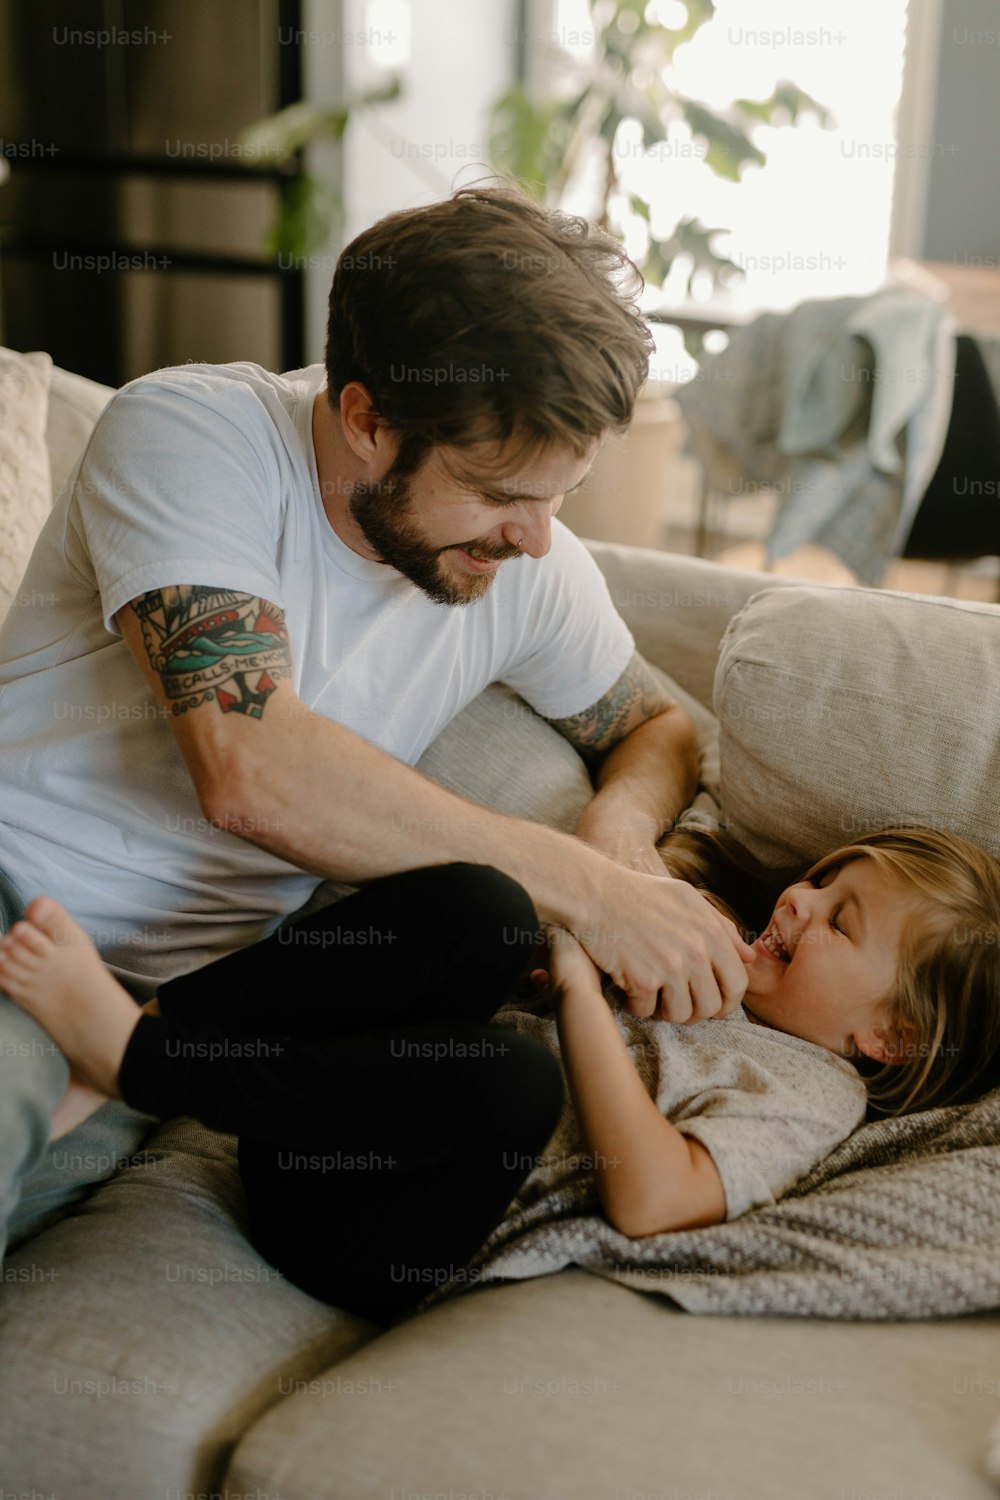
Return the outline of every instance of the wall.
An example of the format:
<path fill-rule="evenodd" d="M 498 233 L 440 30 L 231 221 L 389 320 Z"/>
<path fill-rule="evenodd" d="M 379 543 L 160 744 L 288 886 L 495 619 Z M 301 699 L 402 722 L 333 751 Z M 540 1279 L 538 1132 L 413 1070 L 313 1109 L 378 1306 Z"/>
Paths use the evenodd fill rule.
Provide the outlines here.
<path fill-rule="evenodd" d="M 512 84 L 517 63 L 516 0 L 410 0 L 379 0 L 380 8 L 360 0 L 313 0 L 306 8 L 318 42 L 304 51 L 306 86 L 311 91 L 334 86 L 333 59 L 322 50 L 323 33 L 340 29 L 342 39 L 343 85 L 348 92 L 384 81 L 392 72 L 378 59 L 405 51 L 409 11 L 409 60 L 401 65 L 404 95 L 396 102 L 355 118 L 350 124 L 343 157 L 347 204 L 344 242 L 390 211 L 436 201 L 489 170 L 483 134 L 487 105 Z M 323 359 L 327 297 L 337 254 L 333 251 L 307 270 L 307 360 Z"/>
<path fill-rule="evenodd" d="M 974 265 L 1000 266 L 1000 109 L 1000 0 L 944 0 L 939 46 L 933 130 L 933 153 L 930 158 L 922 258 Z"/>

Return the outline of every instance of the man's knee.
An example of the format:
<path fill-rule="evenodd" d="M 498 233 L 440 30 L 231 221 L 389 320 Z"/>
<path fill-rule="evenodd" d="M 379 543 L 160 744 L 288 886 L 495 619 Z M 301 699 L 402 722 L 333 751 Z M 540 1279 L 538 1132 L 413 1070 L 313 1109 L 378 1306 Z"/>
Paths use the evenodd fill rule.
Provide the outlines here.
<path fill-rule="evenodd" d="M 0 1127 L 8 1110 L 20 1108 L 23 1100 L 40 1097 L 58 1102 L 65 1089 L 68 1078 L 68 1066 L 62 1053 L 43 1029 L 0 991 Z"/>
<path fill-rule="evenodd" d="M 457 862 L 442 867 L 441 883 L 447 882 L 447 906 L 450 919 L 467 934 L 475 936 L 480 943 L 510 954 L 512 962 L 526 963 L 529 954 L 545 940 L 537 912 L 529 893 L 512 877 L 490 865 Z"/>
<path fill-rule="evenodd" d="M 491 865 L 458 861 L 440 865 L 423 867 L 381 878 L 369 891 L 388 923 L 391 913 L 400 912 L 407 927 L 419 931 L 422 939 L 430 942 L 435 938 L 449 945 L 459 942 L 463 951 L 463 963 L 474 964 L 478 971 L 512 979 L 525 970 L 529 957 L 545 940 L 531 896 L 516 880 Z"/>
<path fill-rule="evenodd" d="M 45 1154 L 52 1112 L 65 1090 L 69 1066 L 53 1042 L 31 1017 L 17 1008 L 7 996 L 0 994 L 0 1254 L 2 1258 L 8 1223 L 18 1201 L 22 1184 Z"/>

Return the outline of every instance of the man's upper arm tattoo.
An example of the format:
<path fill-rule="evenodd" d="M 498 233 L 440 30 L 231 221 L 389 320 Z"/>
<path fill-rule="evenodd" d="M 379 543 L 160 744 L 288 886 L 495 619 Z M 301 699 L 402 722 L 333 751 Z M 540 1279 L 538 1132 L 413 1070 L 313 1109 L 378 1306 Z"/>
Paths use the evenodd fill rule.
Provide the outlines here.
<path fill-rule="evenodd" d="M 640 654 L 635 652 L 619 678 L 601 698 L 587 709 L 573 716 L 548 721 L 568 739 L 585 755 L 598 756 L 611 749 L 634 728 L 674 705 L 675 700 L 661 687 L 648 664 Z"/>
<path fill-rule="evenodd" d="M 235 712 L 260 720 L 267 701 L 280 679 L 291 677 L 290 645 L 282 611 L 269 601 L 247 594 L 208 586 L 182 585 L 153 590 L 134 599 L 131 604 L 141 624 L 143 639 L 150 662 L 159 677 L 175 716 L 214 699 L 223 713 Z"/>

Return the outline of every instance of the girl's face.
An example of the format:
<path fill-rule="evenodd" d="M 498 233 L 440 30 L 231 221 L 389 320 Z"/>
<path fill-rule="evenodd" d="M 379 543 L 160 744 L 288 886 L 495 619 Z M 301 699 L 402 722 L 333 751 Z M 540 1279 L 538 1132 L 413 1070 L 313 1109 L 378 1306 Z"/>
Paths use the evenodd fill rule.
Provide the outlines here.
<path fill-rule="evenodd" d="M 747 962 L 748 984 L 743 1007 L 749 1017 L 847 1056 L 859 1051 L 884 1061 L 896 1056 L 904 1038 L 879 1015 L 879 1002 L 892 992 L 898 969 L 901 934 L 905 919 L 914 909 L 914 898 L 890 883 L 869 858 L 856 857 L 835 870 L 788 887 L 779 897 L 768 927 L 754 946 L 754 960 Z"/>

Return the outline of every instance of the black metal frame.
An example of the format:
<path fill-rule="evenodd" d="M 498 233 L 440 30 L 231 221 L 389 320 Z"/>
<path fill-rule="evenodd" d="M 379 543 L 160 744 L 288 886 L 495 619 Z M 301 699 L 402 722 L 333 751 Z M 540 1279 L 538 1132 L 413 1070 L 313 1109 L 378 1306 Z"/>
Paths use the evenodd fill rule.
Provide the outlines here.
<path fill-rule="evenodd" d="M 163 263 L 156 269 L 162 274 L 193 271 L 228 276 L 252 276 L 278 280 L 281 304 L 282 369 L 299 368 L 305 361 L 305 294 L 304 271 L 285 267 L 264 254 L 240 256 L 125 243 L 119 240 L 73 244 L 0 228 L 0 255 L 22 255 L 35 260 L 57 253 L 84 256 L 150 257 Z M 235 181 L 276 184 L 282 196 L 294 190 L 303 175 L 303 152 L 296 153 L 285 166 L 255 167 L 242 162 L 181 161 L 167 156 L 123 153 L 88 154 L 62 150 L 55 156 L 20 155 L 16 146 L 11 150 L 8 142 L 8 154 L 16 161 L 18 172 L 100 175 L 118 181 L 130 176 L 159 176 L 181 181 Z M 281 47 L 278 56 L 278 108 L 282 108 L 302 98 L 302 58 L 298 47 Z M 301 29 L 301 0 L 277 0 L 280 29 Z"/>

